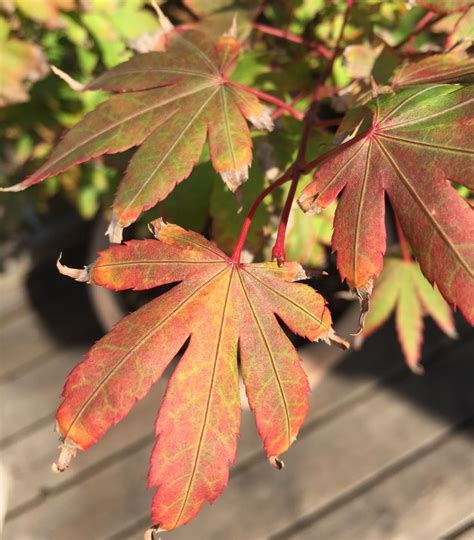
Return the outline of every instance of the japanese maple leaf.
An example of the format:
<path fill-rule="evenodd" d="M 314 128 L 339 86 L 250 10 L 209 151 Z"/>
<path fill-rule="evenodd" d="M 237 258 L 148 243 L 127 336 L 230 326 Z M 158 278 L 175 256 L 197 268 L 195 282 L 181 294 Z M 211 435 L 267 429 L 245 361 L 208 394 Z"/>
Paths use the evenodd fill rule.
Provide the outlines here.
<path fill-rule="evenodd" d="M 385 262 L 384 269 L 375 283 L 370 308 L 367 315 L 364 328 L 358 339 L 366 337 L 374 332 L 395 312 L 397 330 L 400 343 L 407 363 L 413 371 L 419 373 L 423 371 L 419 363 L 423 336 L 423 316 L 428 313 L 445 333 L 453 338 L 457 336 L 451 311 L 448 305 L 437 290 L 430 285 L 421 272 L 417 263 L 393 257 L 388 257 Z"/>
<path fill-rule="evenodd" d="M 456 191 L 449 181 L 473 188 L 474 151 L 472 145 L 474 138 L 474 86 L 441 85 L 419 86 L 404 90 L 394 95 L 384 95 L 368 103 L 370 127 L 324 163 L 316 173 L 313 181 L 302 192 L 298 203 L 306 211 L 317 211 L 330 203 L 342 192 L 335 216 L 332 245 L 337 254 L 338 267 L 342 278 L 364 298 L 369 294 L 374 277 L 381 273 L 386 244 L 384 216 L 386 193 L 425 276 L 431 283 L 435 282 L 445 299 L 454 306 L 458 306 L 469 321 L 474 323 L 474 218 L 471 206 Z"/>
<path fill-rule="evenodd" d="M 5 190 L 18 191 L 58 174 L 72 166 L 103 154 L 120 152 L 137 145 L 142 145 L 132 158 L 125 176 L 117 192 L 113 206 L 120 226 L 125 227 L 135 221 L 141 213 L 165 198 L 179 182 L 188 177 L 201 154 L 205 141 L 209 142 L 211 161 L 231 190 L 235 191 L 247 178 L 252 156 L 251 136 L 245 118 L 259 127 L 272 128 L 272 122 L 266 110 L 256 97 L 228 84 L 227 78 L 232 71 L 239 53 L 239 42 L 230 35 L 224 35 L 215 43 L 199 32 L 191 31 L 184 34 L 172 33 L 166 52 L 151 52 L 140 55 L 106 72 L 85 88 L 91 90 L 101 89 L 118 93 L 89 113 L 66 135 L 43 166 L 22 182 Z"/>
<path fill-rule="evenodd" d="M 456 50 L 445 54 L 433 55 L 415 62 L 407 62 L 397 69 L 394 75 L 392 85 L 393 89 L 399 89 L 419 84 L 432 84 L 442 82 L 472 82 L 474 79 L 474 59 L 468 55 L 462 50 Z"/>
<path fill-rule="evenodd" d="M 266 453 L 274 463 L 278 463 L 277 456 L 287 450 L 296 437 L 308 409 L 308 383 L 296 351 L 277 321 L 276 314 L 292 331 L 312 340 L 337 338 L 331 328 L 331 318 L 323 298 L 308 285 L 291 283 L 305 275 L 298 263 L 288 263 L 280 268 L 276 263 L 236 264 L 212 243 L 197 234 L 159 221 L 154 224 L 156 239 L 129 242 L 106 249 L 89 269 L 73 270 L 58 264 L 61 271 L 78 279 L 116 290 L 142 290 L 169 283 L 180 283 L 124 319 L 92 347 L 86 359 L 70 373 L 63 392 L 64 399 L 57 413 L 57 425 L 64 447 L 56 467 L 64 469 L 77 448 L 85 450 L 98 441 L 110 427 L 122 419 L 137 400 L 143 398 L 187 340 L 187 348 L 171 378 L 156 423 L 157 442 L 152 452 L 149 485 L 159 487 L 153 499 L 153 521 L 162 529 L 172 529 L 190 520 L 206 501 L 213 501 L 228 483 L 228 465 L 234 461 L 240 422 L 238 371 L 238 353 L 247 394 Z"/>
<path fill-rule="evenodd" d="M 473 4 L 472 0 L 417 0 L 417 3 L 424 8 L 438 13 L 449 13 L 464 10 Z"/>

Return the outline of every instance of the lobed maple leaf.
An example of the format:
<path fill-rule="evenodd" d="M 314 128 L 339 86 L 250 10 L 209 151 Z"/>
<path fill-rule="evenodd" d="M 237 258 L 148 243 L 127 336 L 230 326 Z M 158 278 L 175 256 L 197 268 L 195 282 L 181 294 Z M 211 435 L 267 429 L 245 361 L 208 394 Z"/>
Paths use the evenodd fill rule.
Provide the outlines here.
<path fill-rule="evenodd" d="M 72 129 L 68 132 L 44 165 L 28 178 L 4 191 L 19 191 L 66 170 L 72 166 L 103 154 L 120 152 L 138 145 L 142 145 L 132 158 L 125 176 L 117 192 L 113 205 L 120 227 L 126 227 L 135 221 L 141 213 L 167 197 L 177 183 L 188 177 L 199 158 L 207 137 L 209 143 L 212 165 L 233 192 L 248 178 L 248 168 L 252 159 L 252 142 L 246 118 L 259 128 L 272 129 L 272 121 L 266 109 L 255 96 L 226 83 L 239 54 L 240 44 L 232 35 L 224 35 L 215 43 L 202 33 L 191 30 L 184 34 L 175 33 L 171 35 L 166 52 L 151 52 L 140 55 L 106 72 L 85 88 L 89 90 L 101 89 L 118 93 L 89 113 Z"/>
<path fill-rule="evenodd" d="M 469 321 L 474 323 L 474 218 L 471 206 L 455 191 L 450 180 L 473 189 L 474 152 L 472 145 L 474 134 L 474 86 L 440 85 L 416 86 L 392 95 L 380 96 L 367 104 L 368 112 L 365 119 L 371 126 L 323 164 L 316 173 L 313 181 L 302 192 L 298 202 L 305 212 L 316 211 L 327 206 L 342 192 L 335 216 L 332 245 L 337 254 L 338 268 L 343 279 L 362 296 L 366 303 L 374 278 L 381 273 L 386 245 L 384 216 L 386 193 L 425 276 L 431 283 L 435 282 L 444 297 L 454 306 L 458 306 Z"/>
<path fill-rule="evenodd" d="M 419 84 L 429 84 L 444 82 L 474 82 L 474 59 L 468 55 L 462 50 L 455 50 L 448 53 L 429 56 L 421 60 L 414 62 L 406 62 L 400 67 L 396 71 L 393 78 L 392 86 L 395 90 Z"/>
<path fill-rule="evenodd" d="M 464 10 L 473 4 L 473 0 L 416 0 L 419 5 L 424 8 L 441 14 L 455 12 Z"/>
<path fill-rule="evenodd" d="M 275 314 L 282 319 L 292 331 L 313 341 L 319 339 L 340 341 L 331 328 L 331 317 L 323 298 L 307 285 L 290 282 L 306 277 L 299 263 L 288 263 L 280 268 L 276 263 L 236 264 L 210 242 L 198 234 L 158 220 L 152 224 L 157 239 L 133 241 L 106 249 L 91 267 L 81 270 L 70 269 L 57 262 L 61 273 L 115 290 L 133 289 L 138 290 L 179 282 L 176 286 L 125 318 L 94 345 L 84 361 L 69 374 L 63 393 L 64 400 L 57 413 L 57 428 L 61 436 L 63 449 L 57 467 L 64 470 L 76 448 L 85 450 L 98 441 L 110 427 L 122 419 L 137 400 L 142 399 L 186 341 L 187 348 L 171 378 L 156 423 L 157 440 L 151 456 L 149 486 L 158 488 L 152 504 L 153 521 L 162 529 L 172 529 L 190 520 L 206 501 L 212 501 L 221 493 L 228 481 L 228 465 L 234 461 L 240 422 L 238 355 L 249 402 L 266 452 L 272 462 L 278 464 L 278 455 L 286 451 L 295 439 L 307 413 L 309 386 L 296 351 L 277 321 Z"/>
<path fill-rule="evenodd" d="M 431 316 L 442 330 L 454 339 L 457 335 L 451 311 L 449 307 L 437 290 L 430 285 L 421 272 L 417 263 L 413 261 L 406 261 L 393 257 L 386 257 L 384 269 L 375 283 L 370 308 L 367 314 L 363 331 L 357 338 L 360 344 L 362 339 L 372 334 L 388 319 L 392 312 L 395 312 L 398 336 L 407 363 L 413 371 L 419 373 L 423 371 L 420 362 L 421 347 L 423 340 L 423 317 L 426 313 Z"/>

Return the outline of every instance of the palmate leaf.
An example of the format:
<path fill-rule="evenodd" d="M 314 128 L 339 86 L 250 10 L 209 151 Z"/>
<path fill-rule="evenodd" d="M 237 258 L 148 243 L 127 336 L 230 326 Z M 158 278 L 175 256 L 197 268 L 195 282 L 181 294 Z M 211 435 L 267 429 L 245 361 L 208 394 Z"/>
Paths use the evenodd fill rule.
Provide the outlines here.
<path fill-rule="evenodd" d="M 371 127 L 364 133 L 355 138 L 353 143 L 325 162 L 316 173 L 314 181 L 305 188 L 299 200 L 300 206 L 306 211 L 315 211 L 328 205 L 343 191 L 336 211 L 332 245 L 337 254 L 338 267 L 342 277 L 363 296 L 370 292 L 372 280 L 381 272 L 386 244 L 384 218 L 386 193 L 425 276 L 431 283 L 435 282 L 443 295 L 452 306 L 458 306 L 470 323 L 474 321 L 474 218 L 471 206 L 457 194 L 450 180 L 472 189 L 474 160 L 474 87 L 463 88 L 455 85 L 436 85 L 409 88 L 395 95 L 383 95 L 369 103 Z"/>
<path fill-rule="evenodd" d="M 201 154 L 206 138 L 209 143 L 212 164 L 232 191 L 248 178 L 248 168 L 252 159 L 252 143 L 245 117 L 259 127 L 273 128 L 269 114 L 256 97 L 226 83 L 226 78 L 232 70 L 239 53 L 239 42 L 230 35 L 224 35 L 215 43 L 199 32 L 191 31 L 185 34 L 173 34 L 165 53 L 152 52 L 140 55 L 110 70 L 88 85 L 87 89 L 101 89 L 118 93 L 83 118 L 64 138 L 43 166 L 27 179 L 6 190 L 19 191 L 59 173 L 78 163 L 84 162 L 102 154 L 118 152 L 142 144 L 131 160 L 126 174 L 117 192 L 113 206 L 120 226 L 125 227 L 134 222 L 141 213 L 165 198 L 179 182 L 188 177 Z"/>
<path fill-rule="evenodd" d="M 456 332 L 451 311 L 449 307 L 437 290 L 430 285 L 421 272 L 417 263 L 406 261 L 393 257 L 388 257 L 385 262 L 384 268 L 380 276 L 375 283 L 370 308 L 367 315 L 364 328 L 358 339 L 367 337 L 377 330 L 389 317 L 394 311 L 399 340 L 407 363 L 414 372 L 422 372 L 419 362 L 423 337 L 423 316 L 428 313 L 445 333 L 451 337 L 456 337 Z"/>
<path fill-rule="evenodd" d="M 331 328 L 331 317 L 323 298 L 308 285 L 290 283 L 305 276 L 298 263 L 235 264 L 213 244 L 197 234 L 173 225 L 165 225 L 161 220 L 153 224 L 157 240 L 133 241 L 105 250 L 89 269 L 73 270 L 59 264 L 60 271 L 81 281 L 88 281 L 115 290 L 152 288 L 163 284 L 179 282 L 174 288 L 125 318 L 92 348 L 86 359 L 70 373 L 63 392 L 64 400 L 57 413 L 57 426 L 63 442 L 63 451 L 57 466 L 63 470 L 76 448 L 85 450 L 100 439 L 109 428 L 125 416 L 136 401 L 144 396 L 185 342 L 189 339 L 186 350 L 171 378 L 156 424 L 157 441 L 152 453 L 149 485 L 159 487 L 153 500 L 153 521 L 162 529 L 172 529 L 190 520 L 206 501 L 213 501 L 222 491 L 228 480 L 228 465 L 234 461 L 240 418 L 237 353 L 248 397 L 266 453 L 273 461 L 292 444 L 307 413 L 309 386 L 296 351 L 277 321 L 275 314 L 293 331 L 311 340 L 338 340 Z"/>
<path fill-rule="evenodd" d="M 472 4 L 472 0 L 417 0 L 417 3 L 424 8 L 433 11 L 437 13 L 450 13 L 464 10 Z"/>
<path fill-rule="evenodd" d="M 455 50 L 448 53 L 429 56 L 421 60 L 414 62 L 407 62 L 397 69 L 393 77 L 392 86 L 395 90 L 419 84 L 431 84 L 443 82 L 474 82 L 474 59 L 468 55 L 462 50 Z"/>

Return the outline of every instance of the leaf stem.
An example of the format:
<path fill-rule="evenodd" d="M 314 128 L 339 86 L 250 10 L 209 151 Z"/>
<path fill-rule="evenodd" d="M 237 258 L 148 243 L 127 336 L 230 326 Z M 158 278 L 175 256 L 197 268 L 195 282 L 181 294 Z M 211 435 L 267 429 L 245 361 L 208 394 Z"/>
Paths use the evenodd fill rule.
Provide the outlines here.
<path fill-rule="evenodd" d="M 277 260 L 280 265 L 284 264 L 286 255 L 285 250 L 285 239 L 289 216 L 296 192 L 299 179 L 302 174 L 309 172 L 320 163 L 358 141 L 361 135 L 337 147 L 309 163 L 305 161 L 306 152 L 312 127 L 318 124 L 317 112 L 318 90 L 332 71 L 335 60 L 340 53 L 340 45 L 354 0 L 346 0 L 346 8 L 342 25 L 334 50 L 330 53 L 326 67 L 322 75 L 318 79 L 314 89 L 311 103 L 305 115 L 296 110 L 291 106 L 263 92 L 245 86 L 234 81 L 225 81 L 263 99 L 279 105 L 281 109 L 287 110 L 300 120 L 304 120 L 304 126 L 297 156 L 294 162 L 278 180 L 264 190 L 256 199 L 252 205 L 244 221 L 231 258 L 234 263 L 239 263 L 242 250 L 254 215 L 262 200 L 272 191 L 287 181 L 292 181 L 280 219 L 276 240 L 272 250 L 272 258 Z M 288 38 L 288 34 L 264 25 L 253 26 L 275 36 Z M 290 34 L 290 41 L 300 42 L 301 38 Z M 320 125 L 324 125 L 324 121 L 319 121 Z"/>
<path fill-rule="evenodd" d="M 353 0 L 346 0 L 346 7 L 343 22 L 333 51 L 323 73 L 319 78 L 313 90 L 313 96 L 312 101 L 305 115 L 304 122 L 304 127 L 298 151 L 297 157 L 294 164 L 295 170 L 292 177 L 292 181 L 280 219 L 276 240 L 272 252 L 272 258 L 277 260 L 279 265 L 284 264 L 286 256 L 285 245 L 286 232 L 289 216 L 296 192 L 297 186 L 305 165 L 305 159 L 307 147 L 312 128 L 317 122 L 317 106 L 319 89 L 324 83 L 332 71 L 335 60 L 340 53 L 340 45 L 353 3 Z"/>
<path fill-rule="evenodd" d="M 399 220 L 395 214 L 395 221 L 397 233 L 399 241 L 400 248 L 402 253 L 402 257 L 404 262 L 412 262 L 409 245 L 404 234 Z"/>
<path fill-rule="evenodd" d="M 265 92 L 254 89 L 233 80 L 226 80 L 225 82 L 230 84 L 248 93 L 256 96 L 263 100 L 274 104 L 290 113 L 294 117 L 299 120 L 303 120 L 304 114 L 283 101 Z"/>
<path fill-rule="evenodd" d="M 289 169 L 278 179 L 260 193 L 253 203 L 243 223 L 238 239 L 230 259 L 235 263 L 239 264 L 242 250 L 244 246 L 253 218 L 258 207 L 265 197 L 271 193 L 275 189 L 291 179 L 292 175 L 290 169 Z"/>
<path fill-rule="evenodd" d="M 313 50 L 317 52 L 323 56 L 328 59 L 331 57 L 331 52 L 324 45 L 312 40 L 310 42 L 302 37 L 287 31 L 276 28 L 263 24 L 258 23 L 254 23 L 253 28 L 269 35 L 280 38 L 293 43 L 304 45 Z"/>
<path fill-rule="evenodd" d="M 431 11 L 427 11 L 423 17 L 419 20 L 412 32 L 396 45 L 395 49 L 400 49 L 406 45 L 408 50 L 411 50 L 416 36 L 433 24 L 440 20 L 443 16 Z"/>

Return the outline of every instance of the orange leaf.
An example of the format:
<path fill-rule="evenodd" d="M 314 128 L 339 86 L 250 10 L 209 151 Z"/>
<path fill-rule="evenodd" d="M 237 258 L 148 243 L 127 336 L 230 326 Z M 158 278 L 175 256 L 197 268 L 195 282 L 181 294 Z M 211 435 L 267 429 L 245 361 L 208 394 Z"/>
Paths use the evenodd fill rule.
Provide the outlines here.
<path fill-rule="evenodd" d="M 132 241 L 106 250 L 89 269 L 75 271 L 58 264 L 62 273 L 116 290 L 146 289 L 167 283 L 178 283 L 175 287 L 124 319 L 93 347 L 85 360 L 71 372 L 63 392 L 64 400 L 57 413 L 57 422 L 67 457 L 73 448 L 88 449 L 111 427 L 125 416 L 136 401 L 144 396 L 182 346 L 189 340 L 185 352 L 171 378 L 156 424 L 157 441 L 152 453 L 149 484 L 158 488 L 153 501 L 153 521 L 163 529 L 172 529 L 190 520 L 206 501 L 212 501 L 221 493 L 228 481 L 228 465 L 234 461 L 240 418 L 237 357 L 240 352 L 241 370 L 248 397 L 265 450 L 271 461 L 278 464 L 278 454 L 285 452 L 295 439 L 307 413 L 309 387 L 296 351 L 277 321 L 276 315 L 294 332 L 312 340 L 336 338 L 331 328 L 331 318 L 323 298 L 309 286 L 292 282 L 306 276 L 298 263 L 288 263 L 282 268 L 275 263 L 237 264 L 202 236 L 173 225 L 165 225 L 161 220 L 153 224 L 157 240 Z"/>

